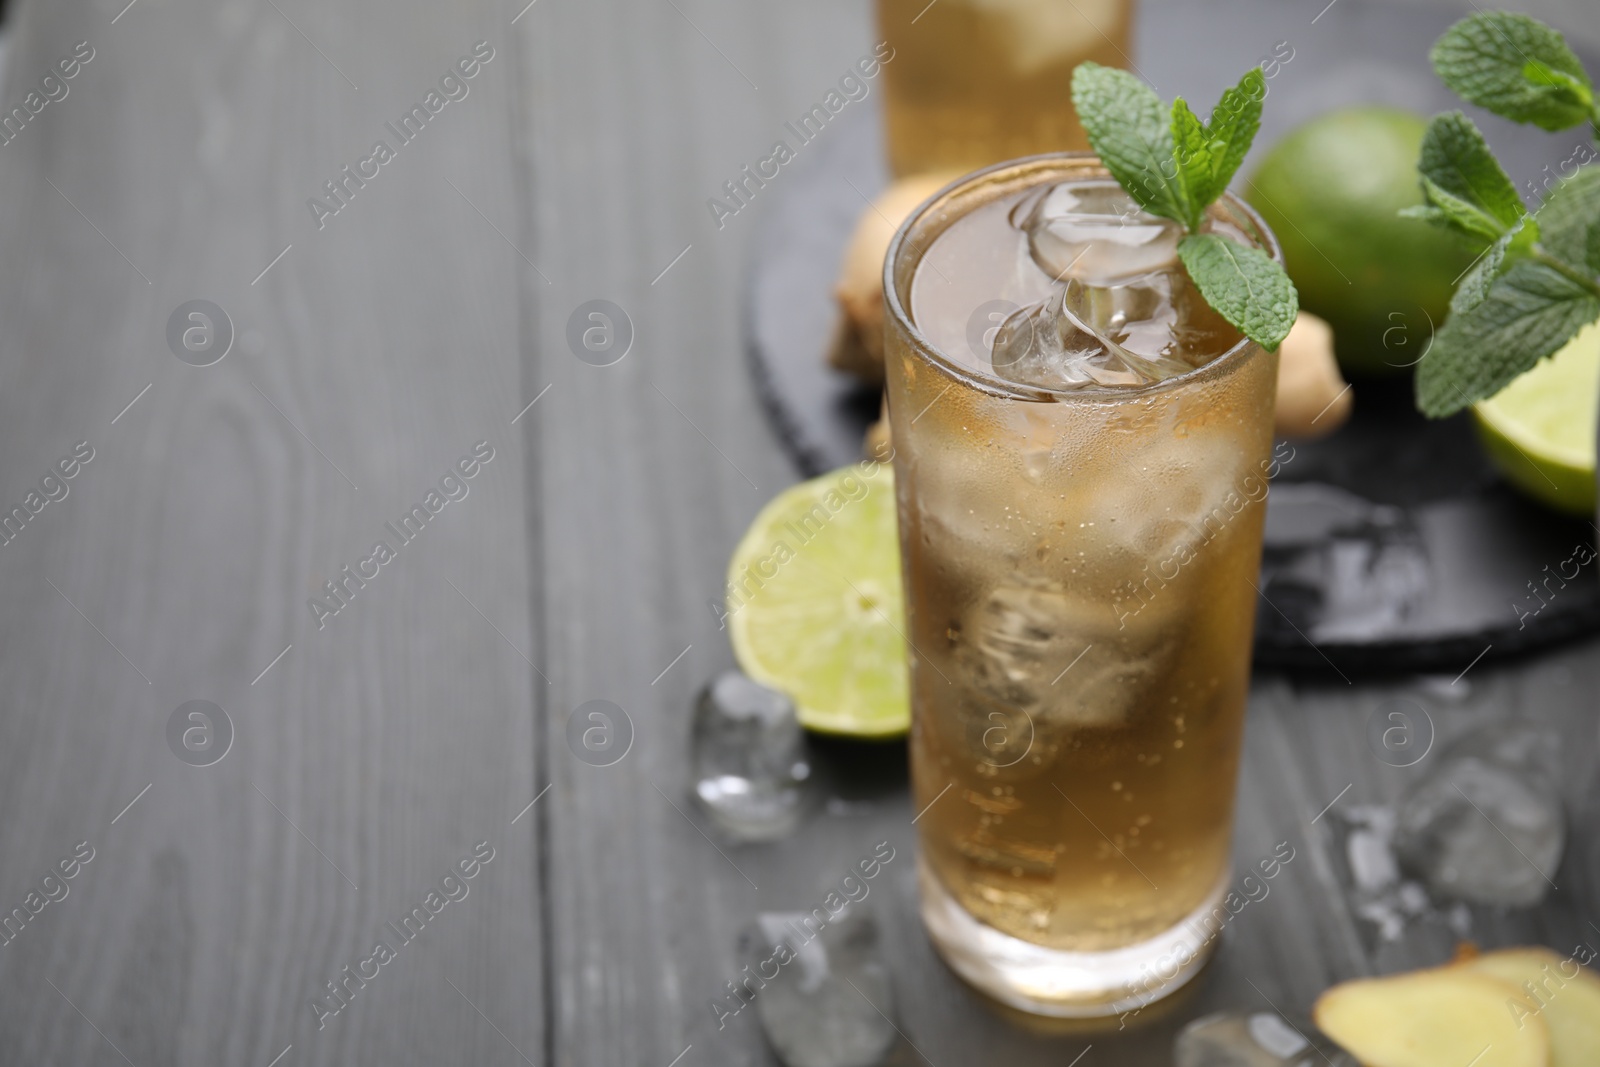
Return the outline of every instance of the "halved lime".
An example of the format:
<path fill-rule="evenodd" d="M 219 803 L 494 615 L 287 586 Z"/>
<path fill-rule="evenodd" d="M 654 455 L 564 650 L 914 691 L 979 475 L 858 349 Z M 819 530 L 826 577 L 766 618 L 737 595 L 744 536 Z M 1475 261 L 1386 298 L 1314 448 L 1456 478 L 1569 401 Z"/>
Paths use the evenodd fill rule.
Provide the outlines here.
<path fill-rule="evenodd" d="M 1596 511 L 1596 450 L 1597 418 L 1600 414 L 1600 324 L 1591 324 L 1552 357 L 1542 361 L 1493 397 L 1473 405 L 1480 436 L 1493 461 L 1511 483 L 1529 495 L 1560 510 L 1591 518 Z"/>
<path fill-rule="evenodd" d="M 901 579 L 892 470 L 884 464 L 866 463 L 840 469 L 787 490 L 762 508 L 730 559 L 725 611 L 734 653 L 741 668 L 752 678 L 788 694 L 795 702 L 801 724 L 814 731 L 868 738 L 885 738 L 905 734 L 910 722 Z"/>

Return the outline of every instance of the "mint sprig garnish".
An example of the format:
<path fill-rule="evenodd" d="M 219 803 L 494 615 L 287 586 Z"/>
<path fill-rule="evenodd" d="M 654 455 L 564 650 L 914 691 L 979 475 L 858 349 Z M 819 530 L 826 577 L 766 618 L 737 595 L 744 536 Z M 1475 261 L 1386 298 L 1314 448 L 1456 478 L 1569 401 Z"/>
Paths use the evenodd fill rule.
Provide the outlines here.
<path fill-rule="evenodd" d="M 1474 400 L 1493 396 L 1540 360 L 1555 353 L 1585 325 L 1600 317 L 1600 293 L 1541 263 L 1522 261 L 1494 281 L 1481 301 L 1464 314 L 1453 312 L 1435 337 L 1433 347 L 1417 367 L 1417 403 L 1424 413 L 1437 417 L 1462 409 Z M 1448 363 L 1436 358 L 1448 353 Z"/>
<path fill-rule="evenodd" d="M 1593 168 L 1580 171 L 1556 186 L 1534 217 L 1541 228 L 1541 246 L 1546 253 L 1568 267 L 1581 270 L 1591 269 L 1588 260 L 1589 237 L 1592 229 L 1600 220 L 1600 173 Z"/>
<path fill-rule="evenodd" d="M 1165 108 L 1154 91 L 1133 74 L 1085 61 L 1074 70 L 1072 87 L 1073 103 L 1094 150 L 1113 177 L 1147 212 L 1176 221 L 1189 232 L 1179 242 L 1179 256 L 1205 301 L 1247 337 L 1268 349 L 1276 349 L 1293 325 L 1298 309 L 1298 294 L 1284 269 L 1261 250 L 1201 231 L 1208 207 L 1223 194 L 1249 149 L 1259 127 L 1266 82 L 1260 68 L 1251 68 L 1236 86 L 1226 91 L 1204 124 L 1181 97 Z"/>
<path fill-rule="evenodd" d="M 1450 311 L 1456 314 L 1465 314 L 1487 297 L 1492 285 L 1503 269 L 1509 267 L 1507 260 L 1512 254 L 1512 243 L 1519 245 L 1519 251 L 1524 251 L 1531 242 L 1531 235 L 1537 234 L 1537 225 L 1531 216 L 1525 214 L 1512 228 L 1498 238 L 1463 275 L 1451 300 Z"/>
<path fill-rule="evenodd" d="M 1192 213 L 1187 193 L 1175 166 L 1173 129 L 1157 94 L 1137 77 L 1124 71 L 1085 61 L 1074 70 L 1072 84 L 1073 104 L 1095 150 L 1114 178 L 1148 212 L 1186 224 Z"/>
<path fill-rule="evenodd" d="M 1496 240 L 1526 215 L 1523 203 L 1475 124 L 1459 111 L 1434 117 L 1423 138 L 1419 168 L 1427 205 L 1404 210 L 1400 213 Z"/>
<path fill-rule="evenodd" d="M 1530 16 L 1505 12 L 1485 12 L 1463 19 L 1448 30 L 1433 47 L 1429 56 L 1437 74 L 1450 88 L 1465 99 L 1503 117 L 1555 132 L 1587 122 L 1600 125 L 1593 88 L 1586 72 L 1559 32 Z"/>
<path fill-rule="evenodd" d="M 1449 315 L 1417 369 L 1417 406 L 1430 417 L 1445 417 L 1494 394 L 1546 356 L 1556 353 L 1584 326 L 1600 318 L 1600 171 L 1581 170 L 1560 182 L 1538 210 L 1530 215 L 1475 124 L 1459 111 L 1434 117 L 1424 138 L 1418 171 L 1426 205 L 1403 211 L 1487 244 L 1479 259 L 1458 283 Z M 1465 98 L 1505 118 L 1553 131 L 1588 123 L 1600 134 L 1600 108 L 1589 76 L 1559 32 L 1528 16 L 1492 11 L 1468 17 L 1447 30 L 1429 54 L 1440 79 Z"/>

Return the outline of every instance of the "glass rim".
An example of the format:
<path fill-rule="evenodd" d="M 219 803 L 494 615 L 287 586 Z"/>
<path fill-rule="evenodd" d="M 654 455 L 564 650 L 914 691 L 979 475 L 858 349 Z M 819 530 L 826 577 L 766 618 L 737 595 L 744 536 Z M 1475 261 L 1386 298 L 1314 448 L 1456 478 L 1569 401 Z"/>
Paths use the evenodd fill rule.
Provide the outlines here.
<path fill-rule="evenodd" d="M 952 358 L 923 335 L 903 301 L 895 281 L 895 269 L 912 231 L 928 214 L 958 192 L 999 173 L 1052 163 L 1086 163 L 1105 169 L 1098 155 L 1091 151 L 1069 151 L 1032 155 L 999 162 L 956 177 L 919 204 L 896 229 L 886 252 L 883 269 L 884 298 L 889 321 L 902 332 L 919 357 L 972 388 L 996 397 L 1046 403 L 1114 403 L 1174 390 L 1227 375 L 1257 352 L 1268 351 L 1247 336 L 1202 366 L 1146 386 L 1056 389 L 1013 382 Z M 1276 237 L 1254 208 L 1228 190 L 1218 199 L 1249 223 L 1262 251 L 1281 265 L 1283 253 Z M 918 264 L 927 250 L 919 252 Z"/>

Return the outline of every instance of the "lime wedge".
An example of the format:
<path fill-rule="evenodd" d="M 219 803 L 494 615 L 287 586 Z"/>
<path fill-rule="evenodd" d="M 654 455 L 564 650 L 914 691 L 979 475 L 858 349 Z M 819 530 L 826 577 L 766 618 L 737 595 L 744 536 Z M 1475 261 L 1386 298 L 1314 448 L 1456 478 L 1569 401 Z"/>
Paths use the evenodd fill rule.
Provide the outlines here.
<path fill-rule="evenodd" d="M 1482 442 L 1498 468 L 1511 483 L 1529 495 L 1559 510 L 1592 518 L 1596 509 L 1596 449 L 1597 415 L 1600 411 L 1600 324 L 1590 324 L 1551 358 L 1542 361 L 1493 397 L 1473 405 Z"/>
<path fill-rule="evenodd" d="M 754 679 L 788 694 L 795 701 L 801 725 L 813 731 L 864 738 L 887 738 L 904 734 L 909 728 L 908 670 L 903 635 L 903 603 L 892 470 L 884 465 L 869 463 L 843 468 L 786 490 L 763 508 L 735 550 L 729 565 L 726 610 L 732 646 L 740 667 Z"/>

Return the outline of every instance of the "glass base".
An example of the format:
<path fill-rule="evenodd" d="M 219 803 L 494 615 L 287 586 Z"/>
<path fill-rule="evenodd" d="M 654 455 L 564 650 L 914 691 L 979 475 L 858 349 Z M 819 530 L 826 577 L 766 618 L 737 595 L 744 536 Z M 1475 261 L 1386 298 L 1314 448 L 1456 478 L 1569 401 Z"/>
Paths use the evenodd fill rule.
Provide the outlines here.
<path fill-rule="evenodd" d="M 1176 991 L 1198 973 L 1216 946 L 1221 925 L 1216 917 L 1227 890 L 1228 872 L 1196 910 L 1171 928 L 1143 942 L 1101 952 L 1079 952 L 1051 949 L 1010 936 L 974 918 L 942 885 L 925 860 L 919 857 L 920 912 L 931 941 L 948 965 L 966 981 L 993 998 L 1019 1010 L 1056 1017 L 1087 1018 L 1111 1016 L 1141 1008 Z"/>

